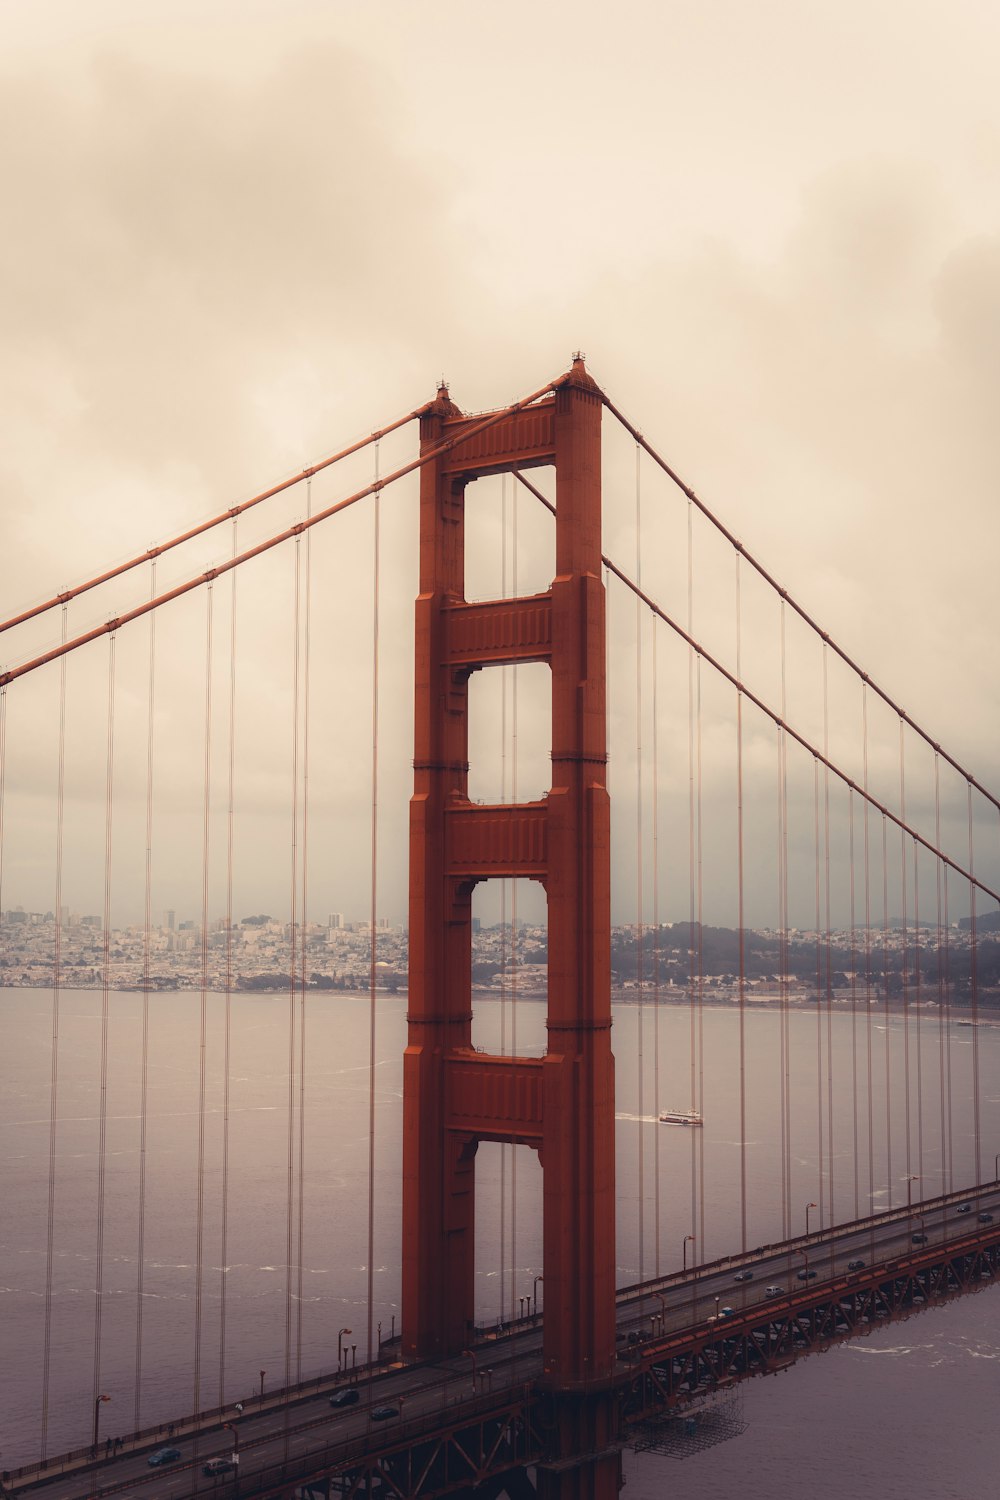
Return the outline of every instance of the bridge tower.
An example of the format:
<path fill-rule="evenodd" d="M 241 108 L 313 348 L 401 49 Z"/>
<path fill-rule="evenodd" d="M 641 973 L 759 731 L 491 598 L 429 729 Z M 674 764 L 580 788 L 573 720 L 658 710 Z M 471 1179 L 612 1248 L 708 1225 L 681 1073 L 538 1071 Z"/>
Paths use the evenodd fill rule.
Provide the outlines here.
<path fill-rule="evenodd" d="M 610 862 L 605 719 L 605 603 L 601 572 L 601 398 L 580 357 L 549 396 L 465 438 L 484 418 L 466 419 L 442 391 L 421 425 L 422 453 L 447 441 L 451 446 L 421 469 L 419 594 L 416 604 L 415 756 L 410 828 L 410 955 L 408 1041 L 404 1062 L 403 1217 L 403 1348 L 413 1358 L 460 1354 L 473 1334 L 475 1157 L 480 1140 L 525 1144 L 538 1150 L 543 1169 L 544 1381 L 552 1393 L 560 1459 L 538 1477 L 545 1495 L 613 1500 L 619 1490 L 610 1386 L 615 1356 L 614 1066 L 610 1038 Z M 505 877 L 537 878 L 547 892 L 549 957 L 546 1055 L 541 1058 L 490 1056 L 472 1050 L 471 900 L 478 881 Z M 530 660 L 549 663 L 552 682 L 552 788 L 540 801 L 484 807 L 468 800 L 468 680 L 473 670 Z M 464 596 L 464 507 L 467 487 L 479 477 L 552 464 L 556 474 L 556 577 L 544 594 L 468 604 Z"/>

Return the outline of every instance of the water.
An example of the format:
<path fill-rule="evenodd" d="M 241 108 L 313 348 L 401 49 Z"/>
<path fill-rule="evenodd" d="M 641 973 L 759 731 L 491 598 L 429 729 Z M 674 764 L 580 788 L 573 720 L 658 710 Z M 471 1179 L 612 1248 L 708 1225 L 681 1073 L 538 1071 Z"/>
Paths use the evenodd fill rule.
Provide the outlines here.
<path fill-rule="evenodd" d="M 226 1102 L 224 996 L 206 997 L 204 1132 L 200 1132 L 201 1022 L 198 994 L 110 995 L 99 1388 L 113 1398 L 102 1410 L 102 1432 L 125 1432 L 258 1389 L 336 1366 L 338 1336 L 363 1359 L 368 1340 L 369 1005 L 367 997 L 327 993 L 306 999 L 304 1110 L 299 1112 L 301 1008 L 286 995 L 234 996 Z M 983 1413 L 1000 1377 L 1000 1300 L 987 1291 L 799 1364 L 786 1376 L 742 1387 L 749 1429 L 741 1438 L 681 1462 L 650 1455 L 625 1460 L 630 1493 L 642 1500 L 691 1485 L 705 1494 L 851 1496 L 990 1494 L 993 1440 Z M 804 1009 L 788 1016 L 791 1191 L 783 1198 L 780 1166 L 782 1049 L 778 1009 L 750 1011 L 745 1025 L 747 1240 L 749 1247 L 804 1229 L 805 1204 L 814 1202 L 811 1224 L 906 1200 L 907 1174 L 915 1200 L 976 1176 L 971 1097 L 973 1030 L 923 1018 L 920 1029 L 852 1016 L 844 1006 L 829 1018 Z M 615 1007 L 618 1090 L 619 1283 L 679 1265 L 685 1235 L 694 1233 L 704 1259 L 741 1247 L 738 1018 L 731 1007 L 707 1007 L 702 1015 L 705 1129 L 658 1126 L 655 1107 L 690 1105 L 692 1024 L 686 1006 Z M 52 1010 L 46 990 L 0 990 L 4 1047 L 0 1150 L 5 1211 L 0 1242 L 0 1448 L 5 1469 L 38 1457 L 45 1327 Z M 67 990 L 61 996 L 47 1447 L 53 1453 L 88 1441 L 93 1414 L 101 1059 L 101 995 Z M 485 1322 L 516 1312 L 541 1270 L 540 1171 L 533 1153 L 483 1145 L 477 1163 L 477 1318 Z M 372 1336 L 388 1335 L 399 1312 L 401 1055 L 405 1036 L 405 997 L 380 996 L 377 1002 Z M 993 1090 L 1000 1030 L 979 1028 L 983 1176 L 992 1176 L 1000 1103 Z M 144 1275 L 138 1298 L 138 1219 L 141 1158 L 141 1044 L 144 1008 L 149 1024 Z M 491 1048 L 516 1024 L 496 1000 L 476 1000 L 476 1041 Z M 537 1054 L 544 1044 L 544 1006 L 522 1000 L 516 1014 L 517 1050 Z M 950 1059 L 953 1080 L 942 1127 L 941 1059 Z M 225 1358 L 221 1354 L 222 1284 L 225 1288 Z M 136 1327 L 141 1310 L 142 1356 L 136 1361 Z"/>

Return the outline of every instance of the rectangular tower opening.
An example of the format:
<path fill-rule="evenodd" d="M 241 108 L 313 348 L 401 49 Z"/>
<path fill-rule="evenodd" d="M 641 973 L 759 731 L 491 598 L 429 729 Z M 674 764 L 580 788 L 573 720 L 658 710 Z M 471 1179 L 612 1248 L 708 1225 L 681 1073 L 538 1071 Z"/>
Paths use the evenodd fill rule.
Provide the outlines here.
<path fill-rule="evenodd" d="M 472 965 L 472 1040 L 475 1047 L 490 1054 L 539 1057 L 545 1052 L 548 945 L 547 909 L 544 889 L 536 880 L 488 880 L 477 885 L 473 898 Z"/>
<path fill-rule="evenodd" d="M 491 600 L 540 593 L 549 588 L 555 571 L 555 519 L 513 474 L 487 475 L 469 484 L 465 492 L 465 596 L 468 601 Z M 554 468 L 531 469 L 524 477 L 547 497 L 554 498 Z"/>
<path fill-rule="evenodd" d="M 536 1305 L 540 1314 L 545 1300 L 542 1276 L 542 1198 L 543 1176 L 537 1153 L 529 1147 L 485 1141 L 480 1143 L 476 1156 L 475 1321 L 478 1331 L 487 1332 L 524 1320 L 530 1321 Z M 486 1353 L 477 1356 L 477 1377 L 482 1389 L 489 1389 L 489 1361 Z"/>
<path fill-rule="evenodd" d="M 540 799 L 551 785 L 551 671 L 545 662 L 524 662 L 514 665 L 487 668 L 474 672 L 469 680 L 469 799 L 490 804 L 521 802 Z"/>

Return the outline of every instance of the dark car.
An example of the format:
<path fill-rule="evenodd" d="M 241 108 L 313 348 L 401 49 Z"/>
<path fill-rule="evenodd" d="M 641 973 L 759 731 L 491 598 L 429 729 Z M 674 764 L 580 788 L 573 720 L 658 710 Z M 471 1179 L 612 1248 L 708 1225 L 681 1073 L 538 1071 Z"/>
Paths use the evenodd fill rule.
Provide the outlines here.
<path fill-rule="evenodd" d="M 165 1447 L 156 1451 L 149 1456 L 147 1462 L 149 1466 L 157 1467 L 178 1461 L 181 1457 L 181 1451 L 175 1447 Z"/>
<path fill-rule="evenodd" d="M 993 1222 L 994 1216 L 992 1212 L 984 1211 L 979 1213 L 978 1218 L 979 1222 L 984 1223 L 989 1223 Z"/>
<path fill-rule="evenodd" d="M 965 1202 L 957 1207 L 956 1214 L 963 1215 L 970 1213 L 972 1205 L 968 1202 Z"/>
<path fill-rule="evenodd" d="M 753 1269 L 744 1269 L 736 1273 L 733 1281 L 740 1282 L 744 1282 L 753 1279 Z"/>
<path fill-rule="evenodd" d="M 811 1268 L 806 1267 L 797 1272 L 797 1278 L 801 1281 L 805 1281 L 813 1279 L 817 1276 L 817 1272 Z"/>
<path fill-rule="evenodd" d="M 329 1397 L 330 1407 L 341 1408 L 359 1403 L 360 1394 L 356 1387 L 348 1387 L 337 1392 Z"/>
<path fill-rule="evenodd" d="M 390 1405 L 383 1405 L 372 1409 L 372 1421 L 380 1421 L 387 1420 L 398 1415 L 399 1411 L 397 1407 Z"/>
<path fill-rule="evenodd" d="M 857 1271 L 864 1268 L 866 1264 L 865 1260 L 858 1258 L 848 1262 L 848 1271 Z"/>
<path fill-rule="evenodd" d="M 227 1473 L 235 1469 L 236 1465 L 230 1457 L 218 1457 L 208 1460 L 203 1466 L 203 1474 L 207 1477 L 213 1477 Z"/>
<path fill-rule="evenodd" d="M 727 1318 L 735 1316 L 735 1310 L 732 1306 L 726 1305 L 720 1306 L 719 1315 L 720 1318 Z"/>
<path fill-rule="evenodd" d="M 916 1244 L 926 1244 L 928 1238 L 926 1234 L 920 1232 L 911 1233 L 911 1243 Z"/>

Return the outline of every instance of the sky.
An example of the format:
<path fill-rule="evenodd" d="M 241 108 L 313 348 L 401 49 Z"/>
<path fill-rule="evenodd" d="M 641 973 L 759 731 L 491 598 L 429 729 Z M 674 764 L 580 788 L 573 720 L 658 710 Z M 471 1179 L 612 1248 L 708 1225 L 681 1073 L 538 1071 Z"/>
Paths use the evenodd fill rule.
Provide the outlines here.
<path fill-rule="evenodd" d="M 852 656 L 987 786 L 1000 785 L 995 617 L 998 520 L 996 418 L 1000 380 L 1000 13 L 991 4 L 809 1 L 471 4 L 442 11 L 397 0 L 170 0 L 0 0 L 0 278 L 0 597 L 5 617 L 246 497 L 429 399 L 443 374 L 463 410 L 494 408 L 552 379 L 581 348 L 596 379 L 728 526 Z M 291 550 L 238 585 L 238 646 L 231 650 L 228 584 L 177 607 L 156 626 L 154 905 L 198 917 L 206 826 L 212 914 L 226 907 L 229 658 L 236 659 L 234 910 L 286 909 L 302 867 L 301 807 L 309 795 L 308 910 L 367 914 L 371 836 L 371 510 L 299 550 L 299 615 Z M 652 687 L 635 699 L 635 606 L 612 597 L 612 788 L 617 814 L 616 919 L 650 918 L 653 863 L 666 861 L 659 916 L 687 916 L 688 674 L 662 645 L 656 727 L 663 777 L 651 774 Z M 415 541 L 412 488 L 382 496 L 380 578 L 379 908 L 391 921 L 404 921 Z M 7 691 L 3 905 L 55 905 L 58 668 Z M 63 899 L 99 911 L 104 881 L 108 648 L 98 646 L 67 677 Z M 123 921 L 142 917 L 148 635 L 116 642 L 113 907 Z M 608 435 L 606 546 L 658 585 L 683 620 L 685 511 L 647 465 L 638 561 L 630 448 Z M 519 673 L 517 744 L 476 783 L 480 796 L 544 791 L 545 684 Z M 469 565 L 485 595 L 513 586 L 514 542 L 501 579 L 495 520 L 508 494 L 484 501 L 471 528 Z M 731 820 L 706 814 L 705 919 L 732 914 Z M 513 691 L 477 687 L 474 743 L 485 765 L 515 721 Z M 731 584 L 705 580 L 694 613 L 706 636 L 733 657 Z M 149 572 L 71 607 L 70 634 L 125 609 L 150 588 Z M 343 493 L 338 478 L 240 525 L 243 545 Z M 637 894 L 635 831 L 671 792 L 679 798 Z M 232 544 L 226 527 L 202 548 L 160 565 L 162 585 L 219 562 Z M 59 637 L 59 622 L 0 637 L 0 658 L 10 666 Z M 766 733 L 748 724 L 747 773 L 774 789 Z M 999 861 L 996 814 L 976 807 L 978 869 Z M 761 604 L 761 680 L 776 699 L 775 620 Z M 820 659 L 792 642 L 810 734 L 823 734 L 807 690 Z M 927 765 L 909 748 L 910 808 L 930 812 Z M 520 523 L 517 587 L 529 585 L 534 518 Z M 212 625 L 208 816 L 205 812 L 206 635 Z M 858 737 L 847 723 L 831 735 L 855 767 Z M 394 439 L 379 452 L 383 471 L 413 451 Z M 706 789 L 714 784 L 713 721 L 705 726 Z M 809 772 L 792 798 L 810 823 Z M 371 478 L 370 454 L 344 482 Z M 298 694 L 290 647 L 298 618 Z M 764 901 L 747 918 L 769 924 Z"/>

